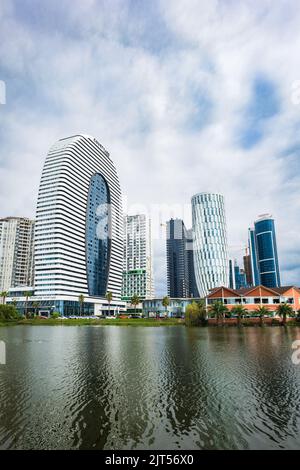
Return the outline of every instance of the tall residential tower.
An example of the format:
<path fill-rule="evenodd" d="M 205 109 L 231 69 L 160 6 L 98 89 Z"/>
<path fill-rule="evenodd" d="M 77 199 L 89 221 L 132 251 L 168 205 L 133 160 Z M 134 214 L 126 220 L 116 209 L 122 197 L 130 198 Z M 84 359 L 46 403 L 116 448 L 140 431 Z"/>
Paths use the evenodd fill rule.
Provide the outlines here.
<path fill-rule="evenodd" d="M 122 300 L 129 302 L 135 294 L 142 300 L 146 298 L 152 298 L 154 295 L 153 268 L 152 263 L 152 249 L 151 226 L 151 220 L 147 218 L 145 214 L 138 214 L 136 215 L 128 215 L 124 217 L 124 248 L 123 269 Z"/>
<path fill-rule="evenodd" d="M 121 292 L 123 252 L 123 228 L 121 206 L 121 190 L 116 170 L 108 152 L 94 137 L 83 135 L 77 135 L 60 140 L 52 146 L 46 158 L 40 183 L 36 215 L 35 258 L 35 294 L 43 308 L 50 307 L 65 315 L 76 312 L 79 307 L 79 295 L 85 296 L 84 313 L 92 313 L 99 314 L 107 309 L 106 294 L 112 292 L 111 312 L 121 308 L 120 296 Z"/>
<path fill-rule="evenodd" d="M 194 239 L 194 255 L 195 273 L 197 285 L 200 297 L 206 296 L 211 288 L 222 286 L 228 286 L 229 282 L 229 263 L 227 237 L 227 231 L 225 215 L 224 199 L 221 194 L 209 193 L 200 193 L 192 196 L 192 215 Z"/>
<path fill-rule="evenodd" d="M 0 291 L 7 291 L 10 287 L 27 286 L 32 286 L 34 278 L 34 259 L 33 255 L 34 237 L 34 221 L 27 218 L 15 217 L 0 218 Z"/>

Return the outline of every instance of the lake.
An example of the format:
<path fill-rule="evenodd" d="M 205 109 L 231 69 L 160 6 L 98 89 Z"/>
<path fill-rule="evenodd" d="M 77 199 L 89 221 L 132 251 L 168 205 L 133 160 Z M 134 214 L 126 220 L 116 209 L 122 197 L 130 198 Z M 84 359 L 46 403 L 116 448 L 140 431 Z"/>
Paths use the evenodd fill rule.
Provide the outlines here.
<path fill-rule="evenodd" d="M 151 327 L 84 326 L 15 326 L 0 328 L 0 339 L 6 343 L 6 365 L 0 365 L 0 449 L 300 449 L 300 366 L 292 364 L 292 342 L 300 337 L 300 328 L 266 327 L 234 327 L 186 328 L 182 326 Z"/>

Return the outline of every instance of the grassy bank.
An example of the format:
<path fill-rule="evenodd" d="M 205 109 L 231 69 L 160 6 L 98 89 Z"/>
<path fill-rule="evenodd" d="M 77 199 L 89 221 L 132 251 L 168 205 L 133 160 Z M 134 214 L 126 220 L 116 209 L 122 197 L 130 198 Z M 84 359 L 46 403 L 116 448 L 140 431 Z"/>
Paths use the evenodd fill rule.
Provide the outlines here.
<path fill-rule="evenodd" d="M 95 325 L 106 326 L 104 325 L 125 326 L 150 326 L 152 327 L 165 326 L 184 325 L 183 321 L 180 319 L 111 319 L 84 319 L 86 318 L 78 319 L 51 319 L 53 318 L 45 319 L 36 318 L 32 319 L 12 320 L 8 322 L 0 323 L 0 327 L 2 326 L 15 325 L 34 325 L 51 326 L 55 325 L 74 326 Z"/>
<path fill-rule="evenodd" d="M 136 326 L 151 327 L 184 325 L 184 320 L 175 318 L 161 319 L 92 319 L 83 318 L 77 319 L 55 319 L 51 318 L 47 319 L 43 319 L 36 317 L 38 318 L 29 319 L 0 321 L 0 326 L 28 325 L 49 326 L 59 325 L 68 326 L 83 326 L 87 325 L 110 326 Z M 237 323 L 230 322 L 222 324 L 210 321 L 207 327 L 238 327 Z M 242 320 L 240 327 L 260 327 L 259 322 L 254 323 L 246 320 Z M 263 327 L 281 326 L 281 322 L 275 319 L 272 323 L 264 324 Z M 300 327 L 300 323 L 295 320 L 291 320 L 286 323 L 286 326 L 296 326 Z"/>

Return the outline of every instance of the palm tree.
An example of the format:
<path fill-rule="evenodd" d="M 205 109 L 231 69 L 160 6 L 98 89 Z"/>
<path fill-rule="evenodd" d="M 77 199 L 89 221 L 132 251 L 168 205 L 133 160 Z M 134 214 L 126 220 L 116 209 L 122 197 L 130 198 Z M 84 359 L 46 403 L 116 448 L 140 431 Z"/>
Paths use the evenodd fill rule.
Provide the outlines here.
<path fill-rule="evenodd" d="M 135 308 L 135 314 L 136 312 L 136 306 L 140 303 L 140 299 L 135 293 L 131 299 L 131 303 Z"/>
<path fill-rule="evenodd" d="M 247 313 L 247 309 L 241 305 L 236 305 L 231 309 L 231 313 L 237 315 L 238 319 L 238 325 L 242 324 L 241 323 L 241 320 L 243 316 L 243 315 Z"/>
<path fill-rule="evenodd" d="M 167 318 L 167 307 L 168 307 L 170 302 L 168 297 L 166 295 L 162 300 L 162 304 L 165 308 L 165 315 Z"/>
<path fill-rule="evenodd" d="M 35 317 L 37 314 L 37 313 L 39 306 L 39 302 L 33 302 L 32 307 L 33 305 Z"/>
<path fill-rule="evenodd" d="M 7 298 L 8 292 L 6 291 L 2 291 L 0 295 L 3 299 L 2 303 L 5 304 L 6 296 Z"/>
<path fill-rule="evenodd" d="M 225 315 L 228 310 L 226 306 L 220 301 L 216 301 L 209 307 L 209 311 L 210 315 L 217 319 L 217 323 L 219 323 L 219 319 L 222 318 L 223 321 Z"/>
<path fill-rule="evenodd" d="M 259 315 L 260 319 L 260 323 L 261 327 L 263 324 L 263 320 L 264 316 L 269 315 L 270 312 L 269 312 L 268 308 L 264 306 L 260 306 L 256 311 Z"/>
<path fill-rule="evenodd" d="M 80 306 L 80 316 L 83 316 L 83 310 L 84 302 L 85 298 L 83 294 L 80 294 L 78 298 L 78 299 Z"/>
<path fill-rule="evenodd" d="M 282 304 L 279 304 L 276 310 L 278 314 L 282 319 L 282 324 L 285 325 L 287 316 L 289 316 L 293 314 L 293 310 L 291 306 L 289 304 L 285 303 L 280 303 Z"/>
<path fill-rule="evenodd" d="M 25 304 L 25 315 L 27 319 L 28 316 L 28 301 L 29 297 L 30 297 L 34 294 L 30 291 L 25 291 L 24 293 L 25 299 L 26 297 Z"/>
<path fill-rule="evenodd" d="M 111 302 L 113 298 L 113 296 L 112 292 L 108 291 L 106 294 L 106 299 L 108 303 L 109 307 L 109 317 L 110 315 L 110 310 Z"/>

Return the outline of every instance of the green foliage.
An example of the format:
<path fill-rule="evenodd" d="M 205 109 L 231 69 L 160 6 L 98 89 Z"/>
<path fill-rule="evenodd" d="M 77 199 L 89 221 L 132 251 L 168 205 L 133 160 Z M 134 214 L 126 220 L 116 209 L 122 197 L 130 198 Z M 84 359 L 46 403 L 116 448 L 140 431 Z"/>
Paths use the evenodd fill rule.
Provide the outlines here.
<path fill-rule="evenodd" d="M 140 298 L 135 294 L 131 299 L 131 304 L 136 307 L 140 302 Z"/>
<path fill-rule="evenodd" d="M 1 296 L 3 300 L 2 303 L 5 304 L 6 296 L 7 298 L 8 292 L 6 291 L 2 291 L 0 294 L 0 298 Z"/>
<path fill-rule="evenodd" d="M 204 303 L 193 301 L 191 304 L 187 305 L 185 313 L 185 325 L 188 326 L 197 326 L 204 325 L 206 322 L 206 310 L 203 304 Z"/>
<path fill-rule="evenodd" d="M 19 318 L 19 315 L 17 309 L 14 307 L 16 306 L 5 304 L 7 305 L 0 305 L 0 322 L 8 321 L 11 320 L 15 320 Z"/>
<path fill-rule="evenodd" d="M 239 324 L 244 315 L 248 313 L 247 309 L 241 305 L 235 305 L 231 310 L 231 314 L 233 315 L 237 315 L 238 319 Z"/>
<path fill-rule="evenodd" d="M 108 291 L 106 294 L 106 299 L 108 302 L 109 303 L 112 301 L 113 297 L 113 296 L 112 292 Z"/>
<path fill-rule="evenodd" d="M 209 308 L 209 313 L 210 315 L 218 320 L 225 317 L 225 315 L 228 311 L 227 307 L 220 301 L 215 301 Z"/>
<path fill-rule="evenodd" d="M 168 307 L 170 302 L 168 297 L 166 295 L 162 300 L 162 305 L 166 308 Z"/>
<path fill-rule="evenodd" d="M 58 318 L 59 318 L 60 314 L 60 313 L 55 311 L 51 313 L 51 318 L 55 319 Z"/>
<path fill-rule="evenodd" d="M 283 319 L 283 323 L 287 322 L 286 321 L 286 318 L 290 316 L 293 316 L 294 313 L 292 308 L 289 304 L 285 303 L 281 303 L 283 304 L 279 304 L 276 310 L 279 316 Z"/>

